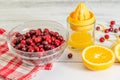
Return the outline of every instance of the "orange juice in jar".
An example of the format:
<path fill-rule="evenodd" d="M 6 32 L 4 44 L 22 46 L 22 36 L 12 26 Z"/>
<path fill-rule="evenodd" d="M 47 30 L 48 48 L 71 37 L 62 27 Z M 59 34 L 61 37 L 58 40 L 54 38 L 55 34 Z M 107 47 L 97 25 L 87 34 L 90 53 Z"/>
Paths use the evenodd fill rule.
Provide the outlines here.
<path fill-rule="evenodd" d="M 95 22 L 96 20 L 94 14 L 90 11 L 88 10 L 86 6 L 82 3 L 80 3 L 74 11 L 70 13 L 70 14 L 67 19 L 69 30 L 70 28 L 70 34 L 68 42 L 68 45 L 70 49 L 76 52 L 80 52 L 85 48 L 88 46 L 93 45 L 94 43 L 94 32 Z"/>

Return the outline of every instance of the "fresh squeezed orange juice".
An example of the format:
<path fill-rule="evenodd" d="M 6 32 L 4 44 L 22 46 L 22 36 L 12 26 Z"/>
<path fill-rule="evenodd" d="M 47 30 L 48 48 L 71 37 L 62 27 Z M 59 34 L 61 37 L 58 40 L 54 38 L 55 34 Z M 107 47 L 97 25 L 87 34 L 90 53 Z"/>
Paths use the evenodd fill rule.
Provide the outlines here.
<path fill-rule="evenodd" d="M 71 12 L 67 19 L 68 23 L 68 25 L 70 28 L 70 34 L 69 38 L 68 43 L 69 48 L 74 51 L 80 52 L 85 48 L 88 46 L 93 45 L 94 43 L 94 31 L 95 21 L 95 17 L 93 13 L 87 9 L 87 7 L 82 3 L 80 3 L 75 10 L 76 11 Z"/>

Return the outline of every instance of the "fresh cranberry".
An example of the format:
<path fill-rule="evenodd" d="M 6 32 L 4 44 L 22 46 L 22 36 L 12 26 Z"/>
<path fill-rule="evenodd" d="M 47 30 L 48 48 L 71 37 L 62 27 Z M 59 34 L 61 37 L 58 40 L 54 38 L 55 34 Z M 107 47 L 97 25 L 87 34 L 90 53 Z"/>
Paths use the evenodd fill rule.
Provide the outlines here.
<path fill-rule="evenodd" d="M 102 37 L 98 40 L 101 42 L 104 42 L 105 41 L 104 37 Z"/>
<path fill-rule="evenodd" d="M 6 31 L 4 29 L 0 28 L 0 34 L 2 34 Z"/>
<path fill-rule="evenodd" d="M 114 33 L 117 33 L 118 31 L 118 29 L 114 29 Z"/>
<path fill-rule="evenodd" d="M 119 30 L 120 32 L 120 27 L 118 28 Z"/>
<path fill-rule="evenodd" d="M 52 37 L 54 34 L 54 33 L 55 32 L 51 31 L 49 32 Z"/>
<path fill-rule="evenodd" d="M 32 35 L 36 33 L 36 30 L 31 30 L 28 32 Z"/>
<path fill-rule="evenodd" d="M 41 32 L 42 32 L 41 28 L 36 29 L 39 30 Z"/>
<path fill-rule="evenodd" d="M 98 27 L 97 25 L 96 30 L 99 31 L 100 29 L 99 25 Z"/>
<path fill-rule="evenodd" d="M 38 52 L 39 52 L 39 47 L 35 46 L 35 51 Z"/>
<path fill-rule="evenodd" d="M 53 42 L 57 39 L 55 37 L 51 37 L 51 39 Z"/>
<path fill-rule="evenodd" d="M 36 30 L 36 36 L 40 36 L 41 34 L 40 30 Z"/>
<path fill-rule="evenodd" d="M 110 30 L 108 31 L 113 32 L 113 28 L 112 27 L 108 29 Z"/>
<path fill-rule="evenodd" d="M 51 39 L 46 39 L 46 40 L 50 45 L 52 41 Z"/>
<path fill-rule="evenodd" d="M 109 31 L 109 29 L 105 29 L 105 33 L 108 33 Z"/>
<path fill-rule="evenodd" d="M 105 39 L 109 39 L 109 35 L 107 34 L 103 37 L 105 37 Z"/>
<path fill-rule="evenodd" d="M 20 49 L 20 50 L 26 46 L 23 44 L 18 44 L 17 47 L 18 45 L 18 49 Z"/>
<path fill-rule="evenodd" d="M 43 48 L 44 46 L 43 45 L 39 45 L 39 48 Z"/>
<path fill-rule="evenodd" d="M 24 40 L 26 39 L 26 35 L 24 33 L 22 36 L 23 41 Z"/>
<path fill-rule="evenodd" d="M 28 38 L 30 38 L 30 33 L 27 32 L 25 36 Z"/>
<path fill-rule="evenodd" d="M 22 35 L 22 34 L 18 32 L 18 34 L 17 32 L 15 36 L 18 37 Z"/>
<path fill-rule="evenodd" d="M 42 41 L 42 44 L 45 45 L 50 44 L 46 41 Z"/>
<path fill-rule="evenodd" d="M 60 45 L 60 40 L 55 39 L 57 40 L 55 40 L 55 45 L 58 46 Z"/>
<path fill-rule="evenodd" d="M 43 32 L 45 33 L 49 33 L 49 31 L 46 27 Z"/>
<path fill-rule="evenodd" d="M 51 45 L 47 44 L 48 45 L 44 45 L 45 50 L 50 50 L 51 49 Z"/>
<path fill-rule="evenodd" d="M 34 44 L 33 42 L 29 45 L 34 46 L 35 46 L 35 42 Z"/>
<path fill-rule="evenodd" d="M 63 37 L 61 36 L 56 37 L 61 41 L 63 40 Z"/>
<path fill-rule="evenodd" d="M 42 39 L 46 39 L 44 40 L 49 39 L 52 37 L 50 35 L 46 35 L 42 37 L 44 38 Z"/>
<path fill-rule="evenodd" d="M 39 50 L 40 52 L 44 52 L 45 51 L 44 48 L 40 48 Z"/>
<path fill-rule="evenodd" d="M 71 54 L 73 53 L 69 53 L 68 56 L 69 59 L 71 59 L 73 55 Z"/>
<path fill-rule="evenodd" d="M 57 33 L 56 31 L 54 34 L 55 37 L 58 37 L 59 35 L 58 31 Z"/>
<path fill-rule="evenodd" d="M 21 42 L 22 44 L 26 44 L 26 40 L 22 40 Z"/>
<path fill-rule="evenodd" d="M 26 40 L 27 44 L 29 44 L 33 43 L 33 40 L 30 38 Z"/>
<path fill-rule="evenodd" d="M 115 21 L 113 20 L 111 21 L 110 22 L 111 25 L 115 25 Z"/>
<path fill-rule="evenodd" d="M 41 37 L 37 37 L 34 39 L 35 43 L 41 42 L 42 40 L 42 38 Z"/>
<path fill-rule="evenodd" d="M 34 52 L 35 51 L 33 47 L 30 47 L 28 50 L 28 52 Z"/>
<path fill-rule="evenodd" d="M 57 46 L 53 45 L 52 44 L 51 49 L 53 49 Z"/>

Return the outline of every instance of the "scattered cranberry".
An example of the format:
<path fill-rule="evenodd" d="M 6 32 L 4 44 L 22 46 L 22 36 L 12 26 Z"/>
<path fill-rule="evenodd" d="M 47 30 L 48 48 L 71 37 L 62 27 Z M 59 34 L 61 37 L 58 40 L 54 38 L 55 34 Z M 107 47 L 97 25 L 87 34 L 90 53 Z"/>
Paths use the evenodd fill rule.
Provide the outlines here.
<path fill-rule="evenodd" d="M 104 42 L 105 41 L 104 37 L 102 37 L 98 40 L 101 42 Z"/>
<path fill-rule="evenodd" d="M 99 25 L 98 27 L 97 25 L 96 30 L 99 31 L 100 29 Z"/>
<path fill-rule="evenodd" d="M 115 21 L 111 20 L 113 21 L 110 21 L 111 26 L 112 25 L 115 25 Z"/>
<path fill-rule="evenodd" d="M 118 28 L 119 30 L 120 32 L 120 27 Z"/>
<path fill-rule="evenodd" d="M 0 28 L 0 34 L 2 34 L 6 31 L 4 29 Z"/>
<path fill-rule="evenodd" d="M 112 27 L 108 29 L 110 30 L 108 31 L 113 32 L 113 28 Z"/>
<path fill-rule="evenodd" d="M 117 33 L 118 31 L 118 29 L 114 29 L 114 33 Z"/>
<path fill-rule="evenodd" d="M 71 59 L 73 55 L 71 54 L 73 53 L 69 53 L 68 56 L 69 59 Z"/>
<path fill-rule="evenodd" d="M 106 34 L 104 37 L 106 38 L 104 39 L 109 39 L 109 35 Z"/>
<path fill-rule="evenodd" d="M 105 31 L 103 32 L 108 33 L 109 31 L 109 29 L 105 29 Z"/>

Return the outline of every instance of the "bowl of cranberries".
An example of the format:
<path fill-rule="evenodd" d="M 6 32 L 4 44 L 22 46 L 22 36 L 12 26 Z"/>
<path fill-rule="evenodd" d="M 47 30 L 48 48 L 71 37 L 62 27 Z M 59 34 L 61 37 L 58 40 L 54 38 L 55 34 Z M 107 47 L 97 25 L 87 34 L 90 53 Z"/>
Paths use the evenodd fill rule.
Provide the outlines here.
<path fill-rule="evenodd" d="M 53 62 L 60 57 L 63 52 L 65 49 L 67 45 L 68 36 L 68 32 L 66 28 L 61 25 L 61 24 L 54 21 L 44 20 L 40 20 L 38 21 L 33 21 L 27 22 L 22 25 L 17 26 L 11 30 L 8 34 L 8 45 L 11 52 L 20 59 L 22 59 L 23 62 L 28 64 L 29 65 L 42 65 Z"/>

